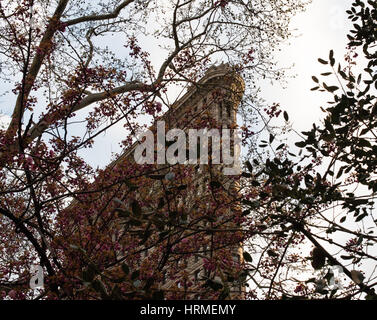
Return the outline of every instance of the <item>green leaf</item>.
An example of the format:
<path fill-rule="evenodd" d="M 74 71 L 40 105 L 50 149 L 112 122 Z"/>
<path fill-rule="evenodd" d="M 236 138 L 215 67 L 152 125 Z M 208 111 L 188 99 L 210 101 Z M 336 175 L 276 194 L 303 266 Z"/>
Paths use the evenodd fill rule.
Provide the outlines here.
<path fill-rule="evenodd" d="M 331 66 L 334 66 L 335 65 L 334 52 L 333 50 L 330 50 L 329 57 L 330 62 Z"/>
<path fill-rule="evenodd" d="M 245 199 L 244 200 L 243 198 L 242 203 L 249 206 L 254 209 L 255 208 L 259 208 L 260 206 L 260 202 L 256 200 L 257 201 L 252 201 Z"/>
<path fill-rule="evenodd" d="M 336 179 L 339 179 L 343 174 L 344 168 L 340 168 L 337 174 Z"/>
<path fill-rule="evenodd" d="M 138 270 L 134 271 L 131 275 L 131 280 L 134 280 L 138 278 L 140 274 L 140 272 L 141 271 Z"/>
<path fill-rule="evenodd" d="M 368 148 L 372 147 L 371 143 L 367 140 L 363 139 L 359 139 L 357 145 L 361 147 L 370 147 Z"/>
<path fill-rule="evenodd" d="M 224 288 L 224 289 L 221 293 L 218 298 L 219 300 L 223 300 L 227 298 L 229 295 L 230 291 L 228 287 L 226 288 Z"/>
<path fill-rule="evenodd" d="M 336 293 L 337 293 L 338 289 L 335 289 L 331 291 L 330 295 L 330 299 L 332 299 Z"/>
<path fill-rule="evenodd" d="M 137 202 L 136 200 L 132 202 L 132 212 L 137 216 L 139 216 L 142 212 L 141 208 L 138 202 L 138 200 Z"/>
<path fill-rule="evenodd" d="M 102 281 L 101 281 L 97 279 L 91 283 L 92 286 L 95 291 L 100 292 L 102 297 L 108 296 L 107 295 L 106 288 Z"/>
<path fill-rule="evenodd" d="M 339 87 L 335 86 L 327 86 L 324 82 L 323 84 L 324 88 L 328 91 L 332 93 L 339 89 Z"/>
<path fill-rule="evenodd" d="M 145 283 L 144 288 L 143 286 L 143 290 L 147 290 L 145 291 L 149 290 L 155 281 L 155 279 L 153 278 L 148 278 Z"/>
<path fill-rule="evenodd" d="M 326 257 L 325 254 L 321 248 L 320 248 L 317 247 L 313 249 L 312 254 L 312 266 L 315 270 L 319 270 L 320 269 L 324 266 L 326 261 Z"/>
<path fill-rule="evenodd" d="M 92 263 L 89 263 L 88 266 L 88 271 L 89 269 L 91 273 L 92 272 L 95 274 L 101 273 L 100 272 L 96 266 Z"/>
<path fill-rule="evenodd" d="M 130 189 L 131 190 L 135 190 L 139 188 L 139 187 L 131 183 L 130 181 L 126 180 L 125 179 L 125 183 Z"/>
<path fill-rule="evenodd" d="M 243 253 L 243 257 L 246 262 L 250 262 L 251 263 L 253 261 L 251 256 L 248 252 L 244 251 Z"/>
<path fill-rule="evenodd" d="M 359 222 L 360 221 L 369 215 L 367 214 L 369 213 L 364 213 L 362 214 L 355 219 L 355 222 Z"/>
<path fill-rule="evenodd" d="M 242 172 L 241 176 L 247 178 L 251 178 L 252 176 L 250 173 L 246 172 Z"/>
<path fill-rule="evenodd" d="M 152 234 L 152 231 L 150 229 L 151 223 L 149 222 L 147 227 L 146 229 L 141 236 L 142 237 L 141 242 L 141 244 L 143 244 L 149 239 Z"/>
<path fill-rule="evenodd" d="M 326 64 L 324 65 L 328 64 L 328 62 L 320 58 L 317 60 L 322 64 Z"/>
<path fill-rule="evenodd" d="M 155 300 L 164 300 L 165 296 L 164 295 L 164 291 L 162 290 L 158 290 L 160 291 L 154 291 L 152 295 L 152 299 Z"/>
<path fill-rule="evenodd" d="M 115 285 L 111 293 L 111 299 L 114 300 L 122 300 L 123 296 L 122 297 L 122 293 L 118 285 Z"/>
<path fill-rule="evenodd" d="M 160 233 L 159 234 L 159 239 L 161 240 L 165 238 L 166 236 L 170 234 L 170 231 L 164 231 Z"/>
<path fill-rule="evenodd" d="M 270 249 L 267 251 L 267 254 L 271 257 L 278 257 L 279 255 L 274 251 Z"/>
<path fill-rule="evenodd" d="M 158 207 L 158 209 L 160 209 L 164 207 L 165 203 L 164 199 L 162 196 L 159 200 Z"/>
<path fill-rule="evenodd" d="M 368 294 L 365 298 L 367 300 L 377 300 L 377 295 Z"/>
<path fill-rule="evenodd" d="M 360 73 L 357 80 L 357 84 L 360 84 L 362 77 L 362 76 Z"/>
<path fill-rule="evenodd" d="M 220 182 L 216 181 L 211 181 L 210 185 L 212 189 L 216 189 L 221 187 L 222 185 Z"/>
<path fill-rule="evenodd" d="M 251 165 L 250 161 L 246 161 L 246 165 L 250 173 L 252 173 L 253 169 L 252 165 Z"/>
<path fill-rule="evenodd" d="M 208 286 L 215 291 L 218 291 L 222 289 L 223 287 L 223 286 L 220 282 L 216 281 L 215 281 L 208 279 L 206 283 L 206 286 Z"/>
<path fill-rule="evenodd" d="M 245 210 L 244 212 L 243 210 L 242 217 L 247 216 L 249 215 L 251 211 L 249 210 Z"/>
<path fill-rule="evenodd" d="M 312 77 L 313 81 L 317 83 L 319 83 L 319 81 L 317 77 L 313 76 Z"/>
<path fill-rule="evenodd" d="M 341 255 L 341 257 L 340 255 L 341 259 L 346 260 L 350 260 L 354 258 L 353 256 L 349 256 Z"/>
<path fill-rule="evenodd" d="M 339 70 L 339 73 L 344 80 L 349 80 L 349 79 L 345 72 L 341 70 Z"/>
<path fill-rule="evenodd" d="M 128 211 L 120 208 L 116 208 L 115 211 L 116 212 L 119 214 L 117 215 L 123 218 L 127 218 L 132 214 Z"/>
<path fill-rule="evenodd" d="M 300 148 L 304 148 L 306 145 L 307 144 L 303 141 L 295 143 L 296 146 Z"/>
<path fill-rule="evenodd" d="M 251 182 L 252 186 L 257 187 L 258 187 L 262 184 L 258 181 L 256 180 L 254 180 Z"/>
<path fill-rule="evenodd" d="M 123 263 L 121 266 L 122 270 L 125 275 L 128 275 L 130 270 L 127 264 Z"/>
<path fill-rule="evenodd" d="M 138 220 L 134 219 L 132 219 L 128 221 L 129 224 L 135 226 L 141 226 L 142 224 L 142 222 Z"/>
<path fill-rule="evenodd" d="M 316 282 L 316 278 L 311 278 L 306 281 L 304 282 L 309 283 L 315 283 Z"/>
<path fill-rule="evenodd" d="M 285 145 L 285 143 L 283 143 L 279 145 L 276 150 L 278 150 L 282 149 Z"/>
<path fill-rule="evenodd" d="M 121 277 L 119 278 L 109 278 L 109 282 L 110 281 L 113 283 L 119 283 L 117 284 L 122 283 L 125 281 L 125 277 Z"/>
<path fill-rule="evenodd" d="M 284 110 L 283 114 L 285 121 L 288 121 L 289 119 L 288 113 L 285 111 Z"/>
<path fill-rule="evenodd" d="M 165 176 L 166 175 L 148 175 L 149 178 L 156 180 L 163 180 Z"/>
<path fill-rule="evenodd" d="M 87 269 L 82 272 L 82 279 L 86 282 L 92 282 L 95 276 L 95 272 L 91 269 Z"/>
<path fill-rule="evenodd" d="M 178 213 L 177 211 L 169 211 L 169 218 L 171 219 L 175 219 L 177 217 Z"/>

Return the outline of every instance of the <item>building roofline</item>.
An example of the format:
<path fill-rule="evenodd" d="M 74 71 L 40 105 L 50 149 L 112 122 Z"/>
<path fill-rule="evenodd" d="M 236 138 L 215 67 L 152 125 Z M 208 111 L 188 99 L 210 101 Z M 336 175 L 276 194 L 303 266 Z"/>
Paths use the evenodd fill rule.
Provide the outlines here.
<path fill-rule="evenodd" d="M 158 120 L 162 120 L 167 117 L 168 117 L 171 112 L 177 111 L 185 102 L 196 94 L 201 85 L 205 85 L 209 80 L 214 79 L 219 77 L 230 76 L 237 82 L 239 82 L 240 86 L 243 93 L 245 85 L 243 79 L 233 66 L 231 66 L 227 63 L 223 63 L 218 66 L 214 65 L 209 68 L 205 73 L 203 77 L 195 84 L 189 86 L 185 94 L 175 102 L 171 106 Z M 115 166 L 120 160 L 128 157 L 131 152 L 133 152 L 139 141 L 136 141 L 128 148 L 116 159 L 106 166 L 107 168 Z M 154 127 L 154 122 L 149 128 L 150 129 Z"/>

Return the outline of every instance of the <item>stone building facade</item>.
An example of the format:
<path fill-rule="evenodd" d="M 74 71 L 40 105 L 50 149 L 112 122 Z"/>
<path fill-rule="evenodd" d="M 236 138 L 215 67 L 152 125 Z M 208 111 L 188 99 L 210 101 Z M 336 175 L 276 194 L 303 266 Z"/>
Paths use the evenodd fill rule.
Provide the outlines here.
<path fill-rule="evenodd" d="M 164 114 L 162 118 L 167 124 L 167 128 L 179 128 L 185 130 L 196 126 L 201 127 L 205 124 L 207 127 L 226 128 L 236 128 L 237 122 L 237 109 L 242 97 L 244 90 L 244 84 L 243 80 L 237 72 L 226 64 L 217 66 L 213 66 L 207 71 L 205 75 L 197 84 L 190 87 L 187 91 L 185 95 L 181 98 Z M 201 285 L 205 276 L 205 272 L 203 266 L 203 257 L 206 256 L 208 247 L 204 246 L 198 253 L 191 256 L 183 261 L 179 268 L 184 268 L 187 272 L 194 283 Z M 208 165 L 198 164 L 195 167 L 195 174 L 194 178 L 195 184 L 192 192 L 197 194 L 201 192 L 205 193 L 204 187 L 208 185 L 209 177 Z M 232 193 L 237 193 L 237 183 L 230 179 L 227 182 L 227 177 L 223 176 L 223 169 L 224 165 L 218 164 L 212 166 L 223 186 Z M 230 288 L 230 293 L 229 297 L 238 299 L 243 297 L 245 288 L 241 284 L 236 284 Z M 242 260 L 242 244 L 239 243 L 232 248 L 233 259 L 239 262 Z M 163 284 L 162 289 L 167 289 L 176 285 L 176 280 L 170 280 Z M 198 299 L 204 298 L 194 294 L 187 294 L 182 297 L 186 299 Z M 233 150 L 233 155 L 239 157 L 239 151 Z M 180 283 L 177 288 L 184 290 L 184 284 Z M 185 199 L 188 204 L 190 199 Z M 229 225 L 234 228 L 234 223 Z M 220 282 L 222 279 L 214 279 Z M 233 210 L 231 206 L 229 210 Z"/>
<path fill-rule="evenodd" d="M 177 219 L 175 227 L 182 239 L 191 231 L 192 236 L 188 236 L 194 249 L 190 252 L 185 251 L 183 244 L 177 243 L 169 248 L 171 254 L 163 264 L 158 262 L 161 258 L 157 253 L 154 244 L 159 242 L 159 236 L 167 234 L 167 226 L 159 218 L 141 225 L 132 227 L 132 233 L 145 237 L 149 227 L 154 231 L 143 241 L 139 243 L 130 236 L 123 238 L 123 248 L 128 248 L 130 242 L 137 243 L 131 248 L 135 252 L 129 260 L 124 260 L 127 250 L 116 252 L 115 260 L 126 261 L 132 270 L 139 269 L 141 274 L 153 272 L 159 276 L 159 288 L 171 294 L 169 297 L 177 299 L 207 299 L 206 295 L 197 294 L 209 278 L 212 282 L 225 283 L 215 272 L 210 271 L 209 261 L 216 259 L 227 259 L 231 255 L 231 261 L 227 261 L 229 268 L 227 279 L 232 278 L 232 264 L 240 266 L 242 259 L 242 245 L 238 239 L 242 238 L 237 231 L 240 227 L 234 218 L 236 212 L 241 212 L 240 208 L 230 202 L 238 196 L 237 179 L 223 174 L 224 164 L 213 164 L 210 156 L 208 164 L 180 164 L 178 166 L 156 165 L 152 167 L 165 177 L 169 172 L 190 171 L 190 184 L 185 186 L 184 195 L 179 194 L 174 199 L 175 210 L 185 213 L 176 217 L 166 217 L 167 221 Z M 229 65 L 223 64 L 218 66 L 213 66 L 205 73 L 204 77 L 187 89 L 186 93 L 176 102 L 169 109 L 159 120 L 165 122 L 166 130 L 177 128 L 186 132 L 190 129 L 201 128 L 226 128 L 234 130 L 237 126 L 237 109 L 244 93 L 244 82 L 240 75 Z M 133 212 L 131 200 L 146 204 L 145 199 L 138 198 L 138 194 L 149 197 L 150 203 L 156 202 L 163 192 L 169 192 L 168 185 L 174 182 L 149 179 L 141 169 L 142 174 L 139 180 L 134 181 L 141 187 L 131 195 L 127 186 L 122 191 L 121 187 L 116 191 L 104 191 L 95 204 L 96 208 L 90 208 L 93 212 L 101 209 L 101 201 L 107 208 L 109 203 L 114 203 L 114 197 L 126 211 Z M 129 168 L 130 164 L 135 165 L 134 154 L 139 143 L 135 143 L 115 161 L 106 168 L 106 174 Z M 119 243 L 115 236 L 122 233 L 124 222 L 121 217 L 105 227 L 110 237 L 114 237 L 113 242 Z M 244 291 L 242 284 L 235 281 L 229 281 L 228 298 L 242 298 Z M 212 188 L 213 186 L 223 191 L 221 198 L 216 199 Z M 238 151 L 233 144 L 232 149 L 234 157 L 238 158 Z M 159 210 L 154 207 L 156 215 L 164 215 L 163 209 Z M 88 211 L 87 206 L 77 210 Z M 105 210 L 115 210 L 114 205 Z M 153 131 L 157 128 L 153 125 L 149 128 Z M 212 145 L 210 141 L 209 150 L 211 151 Z M 73 223 L 73 228 L 79 227 Z M 224 257 L 220 256 L 224 250 Z"/>

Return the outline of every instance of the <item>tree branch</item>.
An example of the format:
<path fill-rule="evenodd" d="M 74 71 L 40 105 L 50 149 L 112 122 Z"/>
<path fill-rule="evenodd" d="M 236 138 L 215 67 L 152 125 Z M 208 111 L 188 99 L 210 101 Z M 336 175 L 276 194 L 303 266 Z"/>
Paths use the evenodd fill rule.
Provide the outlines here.
<path fill-rule="evenodd" d="M 84 22 L 93 21 L 97 21 L 117 18 L 122 9 L 123 9 L 131 3 L 135 1 L 133 0 L 126 0 L 116 7 L 113 12 L 106 14 L 85 16 L 74 19 L 64 22 L 65 25 L 70 26 Z"/>
<path fill-rule="evenodd" d="M 42 63 L 48 52 L 45 48 L 44 50 L 38 50 L 32 62 L 28 73 L 25 77 L 24 86 L 22 91 L 18 95 L 11 122 L 8 128 L 7 132 L 7 136 L 13 137 L 17 130 L 19 123 L 23 116 L 25 105 L 40 69 L 42 65 Z M 51 44 L 54 35 L 57 29 L 58 24 L 63 13 L 67 5 L 69 0 L 60 0 L 52 18 L 51 18 L 46 30 L 39 44 L 39 48 L 44 48 Z"/>

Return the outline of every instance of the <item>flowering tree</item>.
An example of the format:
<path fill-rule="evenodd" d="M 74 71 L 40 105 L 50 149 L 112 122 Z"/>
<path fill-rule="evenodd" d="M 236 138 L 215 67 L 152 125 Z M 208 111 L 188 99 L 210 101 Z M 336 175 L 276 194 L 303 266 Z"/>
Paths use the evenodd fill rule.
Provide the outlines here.
<path fill-rule="evenodd" d="M 377 87 L 376 60 L 377 19 L 376 1 L 355 1 L 348 13 L 354 26 L 349 35 L 349 50 L 346 56 L 346 66 L 337 64 L 331 49 L 328 59 L 319 58 L 319 63 L 329 67 L 329 71 L 321 74 L 323 80 L 332 75 L 337 78 L 337 85 L 330 85 L 328 80 L 320 81 L 318 76 L 312 76 L 316 86 L 312 89 L 332 94 L 334 99 L 324 111 L 326 115 L 322 124 L 314 124 L 310 130 L 302 132 L 301 140 L 295 144 L 299 149 L 298 155 L 284 144 L 274 148 L 277 156 L 273 159 L 267 159 L 263 165 L 255 161 L 248 164 L 249 172 L 245 174 L 247 178 L 244 203 L 255 220 L 250 220 L 250 226 L 255 232 L 255 236 L 248 239 L 252 251 L 259 260 L 249 265 L 248 278 L 253 285 L 255 296 L 261 295 L 266 298 L 335 298 L 348 299 L 355 298 L 376 299 L 376 240 L 375 195 L 377 190 L 376 179 L 376 118 L 377 104 L 375 91 Z M 358 74 L 356 68 L 364 63 L 362 72 Z M 364 58 L 356 64 L 359 53 Z M 284 113 L 285 120 L 289 121 L 288 114 Z M 274 135 L 269 142 L 274 144 Z M 312 249 L 305 252 L 307 245 Z M 261 147 L 267 146 L 267 140 Z"/>
<path fill-rule="evenodd" d="M 225 183 L 212 174 L 202 198 L 192 198 L 190 212 L 181 204 L 191 186 L 190 167 L 173 167 L 169 176 L 152 166 L 139 166 L 127 160 L 104 169 L 94 169 L 85 160 L 82 151 L 93 146 L 98 136 L 116 124 L 123 123 L 125 132 L 124 149 L 129 148 L 135 139 L 134 133 L 140 128 L 140 115 L 148 114 L 155 120 L 169 105 L 165 95 L 170 87 L 185 84 L 200 87 L 199 80 L 216 58 L 229 62 L 245 79 L 247 88 L 260 77 L 280 78 L 280 73 L 274 67 L 271 55 L 277 44 L 288 36 L 288 24 L 290 17 L 304 6 L 300 0 L 236 1 L 199 0 L 195 1 L 151 1 L 137 0 L 115 1 L 14 1 L 0 0 L 1 37 L 0 46 L 2 79 L 13 83 L 14 98 L 10 123 L 0 134 L 0 293 L 3 298 L 22 299 L 31 298 L 74 299 L 162 297 L 161 285 L 164 277 L 175 281 L 166 297 L 191 297 L 195 294 L 210 298 L 229 296 L 233 282 L 241 277 L 243 266 L 242 261 L 233 261 L 229 248 L 250 235 L 230 227 L 243 222 L 237 197 L 224 187 Z M 205 267 L 205 286 L 192 283 L 182 267 L 185 256 L 200 255 Z M 165 57 L 156 71 L 146 45 L 151 38 L 159 41 L 164 48 Z M 44 275 L 44 288 L 37 293 L 30 289 L 30 269 L 33 264 L 41 265 Z M 123 46 L 125 54 L 120 55 L 99 39 L 111 35 Z M 208 125 L 201 116 L 196 126 Z M 248 88 L 244 97 L 253 97 L 253 92 Z M 184 221 L 189 214 L 190 222 Z"/>

